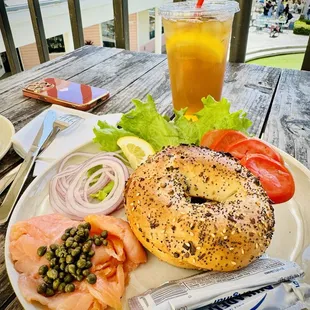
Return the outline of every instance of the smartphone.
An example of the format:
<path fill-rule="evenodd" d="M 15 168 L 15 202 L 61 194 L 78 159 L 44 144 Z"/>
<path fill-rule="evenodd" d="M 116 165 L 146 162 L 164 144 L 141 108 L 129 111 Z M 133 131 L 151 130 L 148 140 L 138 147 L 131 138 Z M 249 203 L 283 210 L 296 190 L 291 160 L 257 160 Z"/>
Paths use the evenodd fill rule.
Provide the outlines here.
<path fill-rule="evenodd" d="M 23 89 L 23 96 L 29 97 L 47 102 L 53 104 L 57 104 L 63 106 L 85 111 L 90 109 L 104 102 L 108 99 L 110 95 L 108 91 L 104 89 L 99 88 L 90 86 L 85 84 L 79 84 L 74 82 L 63 80 L 56 78 L 45 78 L 45 79 L 32 83 Z"/>

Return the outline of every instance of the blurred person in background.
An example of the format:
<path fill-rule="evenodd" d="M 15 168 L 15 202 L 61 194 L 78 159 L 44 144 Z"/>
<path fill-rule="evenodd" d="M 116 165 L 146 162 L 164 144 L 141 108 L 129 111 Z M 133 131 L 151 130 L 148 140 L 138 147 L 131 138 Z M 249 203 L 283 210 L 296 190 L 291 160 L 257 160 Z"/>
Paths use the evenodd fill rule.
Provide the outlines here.
<path fill-rule="evenodd" d="M 289 21 L 289 20 L 293 18 L 293 16 L 289 10 L 289 4 L 286 4 L 286 6 L 284 10 L 284 12 L 283 12 L 287 19 L 286 20 L 286 25 Z"/>
<path fill-rule="evenodd" d="M 267 16 L 268 16 L 269 11 L 271 7 L 272 6 L 271 1 L 268 1 L 264 7 L 264 15 Z"/>
<path fill-rule="evenodd" d="M 284 5 L 284 0 L 282 0 L 278 6 L 277 9 L 277 17 L 281 16 L 283 13 L 285 8 Z"/>

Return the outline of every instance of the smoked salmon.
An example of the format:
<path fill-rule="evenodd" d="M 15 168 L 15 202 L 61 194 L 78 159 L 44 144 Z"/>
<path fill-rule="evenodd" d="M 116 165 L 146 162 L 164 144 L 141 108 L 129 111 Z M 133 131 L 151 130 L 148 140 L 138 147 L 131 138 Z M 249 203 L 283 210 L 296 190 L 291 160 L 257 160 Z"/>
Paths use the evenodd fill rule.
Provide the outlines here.
<path fill-rule="evenodd" d="M 70 293 L 57 293 L 51 297 L 47 297 L 37 292 L 37 288 L 43 281 L 38 273 L 39 266 L 50 263 L 43 257 L 38 256 L 37 250 L 41 245 L 61 244 L 61 236 L 68 227 L 77 227 L 81 222 L 71 220 L 60 214 L 51 214 L 32 218 L 28 220 L 16 223 L 12 228 L 10 234 L 10 251 L 12 260 L 16 269 L 20 273 L 19 280 L 19 284 L 22 294 L 28 302 L 38 302 L 50 309 L 61 310 L 73 309 L 90 310 L 101 310 L 109 307 L 117 310 L 122 309 L 121 298 L 123 296 L 128 279 L 129 272 L 133 270 L 143 263 L 147 262 L 147 256 L 143 248 L 131 230 L 127 222 L 111 216 L 97 215 L 86 216 L 85 221 L 91 224 L 90 236 L 97 234 L 104 230 L 108 230 L 107 242 L 106 246 L 97 247 L 93 246 L 95 253 L 91 260 L 92 264 L 90 271 L 96 275 L 97 279 L 96 284 L 90 284 L 86 281 L 78 282 L 74 282 L 76 288 L 74 292 Z"/>

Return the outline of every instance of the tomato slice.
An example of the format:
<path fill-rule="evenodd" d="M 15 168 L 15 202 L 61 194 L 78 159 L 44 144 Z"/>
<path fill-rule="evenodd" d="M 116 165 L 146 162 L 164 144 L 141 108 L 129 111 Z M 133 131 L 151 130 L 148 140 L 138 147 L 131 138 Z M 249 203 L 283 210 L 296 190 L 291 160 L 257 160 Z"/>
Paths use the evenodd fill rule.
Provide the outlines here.
<path fill-rule="evenodd" d="M 231 136 L 234 134 L 232 133 L 237 133 L 241 135 L 244 135 L 240 132 L 235 130 L 227 129 L 221 129 L 219 130 L 212 130 L 208 132 L 205 133 L 202 138 L 200 144 L 202 146 L 208 147 L 212 149 L 212 145 L 220 141 L 222 137 L 227 136 L 225 135 Z M 244 134 L 245 138 L 247 137 Z"/>
<path fill-rule="evenodd" d="M 247 139 L 248 138 L 246 135 L 239 131 L 233 130 L 225 130 L 225 133 L 214 140 L 210 147 L 213 150 L 218 151 L 227 152 L 229 146 L 236 143 Z"/>
<path fill-rule="evenodd" d="M 254 138 L 251 138 L 246 140 L 240 141 L 231 145 L 227 148 L 227 152 L 231 153 L 234 157 L 240 160 L 241 159 L 245 156 L 247 155 L 254 154 L 260 154 L 264 155 L 281 163 L 281 164 L 285 164 L 280 154 L 267 144 L 262 141 L 262 140 Z"/>
<path fill-rule="evenodd" d="M 263 187 L 271 200 L 276 204 L 285 202 L 292 198 L 294 194 L 295 190 L 295 186 L 293 177 L 286 167 L 275 160 L 271 159 L 264 155 L 260 154 L 254 154 L 243 157 L 241 164 L 251 171 L 260 181 Z"/>
<path fill-rule="evenodd" d="M 218 139 L 226 133 L 222 130 L 212 130 L 207 132 L 203 135 L 203 136 L 200 143 L 201 146 L 208 147 L 210 148 L 213 143 L 216 139 Z"/>

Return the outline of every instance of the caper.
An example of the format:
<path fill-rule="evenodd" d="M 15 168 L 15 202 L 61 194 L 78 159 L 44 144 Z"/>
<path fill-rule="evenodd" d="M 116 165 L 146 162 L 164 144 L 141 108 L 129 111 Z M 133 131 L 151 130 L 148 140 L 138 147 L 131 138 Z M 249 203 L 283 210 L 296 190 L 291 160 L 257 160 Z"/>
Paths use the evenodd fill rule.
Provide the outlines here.
<path fill-rule="evenodd" d="M 59 271 L 59 278 L 62 279 L 65 277 L 65 273 L 61 271 L 60 273 Z"/>
<path fill-rule="evenodd" d="M 83 229 L 84 229 L 84 223 L 82 223 L 78 225 L 77 228 L 78 230 Z"/>
<path fill-rule="evenodd" d="M 60 246 L 56 244 L 51 244 L 50 247 L 51 252 L 52 251 L 56 251 L 56 249 Z"/>
<path fill-rule="evenodd" d="M 57 259 L 55 257 L 51 259 L 50 262 L 50 267 L 54 267 L 57 263 Z"/>
<path fill-rule="evenodd" d="M 65 271 L 66 265 L 65 263 L 61 263 L 60 266 L 60 270 Z"/>
<path fill-rule="evenodd" d="M 66 259 L 65 257 L 61 257 L 60 259 L 59 257 L 59 263 L 63 263 L 67 260 Z"/>
<path fill-rule="evenodd" d="M 76 264 L 78 268 L 85 268 L 87 261 L 84 259 L 80 259 L 76 262 L 78 263 Z"/>
<path fill-rule="evenodd" d="M 39 274 L 42 275 L 46 275 L 46 274 L 48 270 L 48 266 L 47 265 L 44 265 L 40 266 L 40 267 L 38 271 Z"/>
<path fill-rule="evenodd" d="M 85 271 L 84 269 L 82 273 L 83 275 L 83 276 L 87 277 L 90 273 L 91 272 L 87 269 L 85 269 Z"/>
<path fill-rule="evenodd" d="M 58 286 L 58 291 L 60 292 L 64 292 L 65 290 L 66 283 L 63 282 L 59 284 L 61 285 Z"/>
<path fill-rule="evenodd" d="M 46 246 L 42 246 L 38 248 L 37 251 L 37 255 L 41 257 L 44 256 L 45 252 L 46 254 L 47 248 Z"/>
<path fill-rule="evenodd" d="M 81 237 L 82 236 L 76 235 L 73 237 L 75 242 L 80 242 L 82 240 Z"/>
<path fill-rule="evenodd" d="M 96 234 L 94 235 L 93 236 L 94 241 L 95 239 L 100 238 L 100 236 Z"/>
<path fill-rule="evenodd" d="M 83 270 L 79 268 L 76 270 L 76 275 L 81 275 Z"/>
<path fill-rule="evenodd" d="M 74 249 L 78 247 L 78 242 L 74 241 L 71 247 L 72 248 Z"/>
<path fill-rule="evenodd" d="M 82 248 L 83 253 L 88 253 L 91 249 L 92 248 L 87 245 L 85 243 Z"/>
<path fill-rule="evenodd" d="M 66 259 L 66 263 L 68 264 L 73 263 L 74 259 L 71 255 L 67 255 Z"/>
<path fill-rule="evenodd" d="M 79 259 L 85 259 L 86 261 L 87 258 L 86 253 L 85 255 L 84 253 L 80 255 Z"/>
<path fill-rule="evenodd" d="M 76 234 L 77 230 L 76 226 L 75 228 L 74 226 L 70 231 L 70 233 L 69 231 L 70 236 L 74 236 Z"/>
<path fill-rule="evenodd" d="M 68 233 L 64 233 L 61 237 L 62 240 L 65 241 L 69 238 L 70 234 Z"/>
<path fill-rule="evenodd" d="M 68 284 L 65 286 L 65 292 L 70 293 L 68 292 L 73 292 L 75 289 L 75 285 L 72 283 Z"/>
<path fill-rule="evenodd" d="M 48 261 L 49 259 L 49 261 L 54 258 L 55 255 L 54 254 L 52 251 L 47 251 L 45 256 Z"/>
<path fill-rule="evenodd" d="M 47 289 L 47 285 L 45 283 L 43 283 L 39 285 L 38 284 L 37 291 L 40 295 L 41 294 L 45 294 L 45 293 Z"/>
<path fill-rule="evenodd" d="M 46 277 L 45 275 L 43 279 L 46 284 L 52 284 L 53 281 L 46 275 Z"/>
<path fill-rule="evenodd" d="M 70 245 L 72 245 L 74 241 L 73 237 L 69 237 L 69 239 L 68 237 L 65 243 L 65 246 L 68 248 L 72 246 Z"/>
<path fill-rule="evenodd" d="M 70 272 L 69 271 L 68 267 L 69 269 L 69 265 L 66 265 L 65 270 L 66 273 Z"/>
<path fill-rule="evenodd" d="M 105 246 L 109 245 L 108 244 L 108 241 L 107 240 L 103 240 L 103 243 L 101 243 Z"/>
<path fill-rule="evenodd" d="M 84 228 L 80 228 L 82 229 L 78 229 L 76 235 L 81 236 L 79 237 L 84 237 Z"/>
<path fill-rule="evenodd" d="M 85 268 L 89 269 L 90 267 L 91 269 L 92 265 L 91 261 L 87 261 L 86 264 Z"/>
<path fill-rule="evenodd" d="M 86 281 L 87 279 L 88 283 L 92 284 L 95 284 L 97 280 L 97 278 L 95 274 L 91 273 L 87 276 Z"/>
<path fill-rule="evenodd" d="M 58 278 L 59 279 L 55 279 L 53 282 L 53 287 L 52 285 L 53 289 L 53 290 L 57 290 L 57 289 L 61 282 L 62 281 Z"/>
<path fill-rule="evenodd" d="M 100 238 L 95 238 L 94 242 L 96 246 L 101 246 L 103 242 L 103 240 L 98 239 Z"/>
<path fill-rule="evenodd" d="M 84 237 L 87 239 L 89 236 L 89 229 L 85 229 L 84 232 Z"/>
<path fill-rule="evenodd" d="M 75 227 L 70 227 L 66 229 L 65 232 L 66 233 L 70 233 L 71 229 Z"/>
<path fill-rule="evenodd" d="M 76 266 L 74 264 L 70 264 L 68 268 L 69 273 L 71 274 L 75 274 L 76 272 Z"/>
<path fill-rule="evenodd" d="M 89 222 L 85 222 L 83 225 L 85 229 L 86 229 L 90 230 L 91 228 L 91 224 Z"/>
<path fill-rule="evenodd" d="M 82 275 L 78 275 L 80 276 L 76 276 L 76 280 L 80 282 L 84 279 L 84 276 Z"/>
<path fill-rule="evenodd" d="M 58 271 L 60 270 L 60 266 L 58 265 L 56 265 L 52 268 Z"/>
<path fill-rule="evenodd" d="M 71 254 L 73 249 L 71 248 L 68 249 L 68 254 L 72 255 Z"/>
<path fill-rule="evenodd" d="M 75 248 L 72 252 L 71 250 L 71 255 L 74 257 L 78 256 L 80 253 L 81 249 L 82 248 L 79 247 Z"/>
<path fill-rule="evenodd" d="M 49 288 L 47 288 L 45 293 L 47 297 L 48 296 L 49 297 L 54 295 L 55 293 L 53 289 Z"/>
<path fill-rule="evenodd" d="M 105 230 L 101 232 L 101 237 L 105 239 L 107 238 L 108 234 L 107 230 Z"/>
<path fill-rule="evenodd" d="M 71 283 L 73 280 L 73 276 L 71 274 L 67 274 L 64 279 L 64 282 L 67 283 Z"/>
<path fill-rule="evenodd" d="M 63 247 L 59 247 L 55 252 L 55 254 L 56 256 L 61 258 L 66 256 L 67 254 L 67 252 L 65 248 Z"/>
<path fill-rule="evenodd" d="M 90 257 L 93 257 L 95 255 L 95 251 L 94 250 L 90 250 L 88 253 L 89 258 Z"/>
<path fill-rule="evenodd" d="M 47 272 L 47 276 L 51 279 L 55 280 L 58 276 L 58 271 L 54 269 L 49 269 Z"/>

